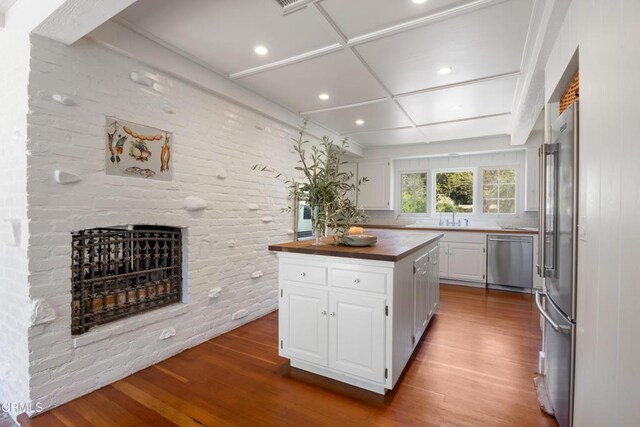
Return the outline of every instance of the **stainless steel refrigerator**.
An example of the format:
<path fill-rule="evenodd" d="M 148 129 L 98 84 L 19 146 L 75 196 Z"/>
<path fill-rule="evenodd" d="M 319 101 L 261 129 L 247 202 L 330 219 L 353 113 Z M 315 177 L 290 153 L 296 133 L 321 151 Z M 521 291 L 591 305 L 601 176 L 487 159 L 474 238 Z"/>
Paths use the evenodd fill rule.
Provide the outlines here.
<path fill-rule="evenodd" d="M 538 259 L 538 274 L 545 279 L 545 292 L 536 292 L 536 303 L 540 312 L 545 319 L 544 341 L 545 363 L 545 380 L 551 404 L 560 427 L 572 426 L 575 347 L 577 261 L 578 167 L 578 103 L 574 103 L 563 112 L 551 126 L 550 139 L 540 148 L 541 182 L 540 239 Z"/>

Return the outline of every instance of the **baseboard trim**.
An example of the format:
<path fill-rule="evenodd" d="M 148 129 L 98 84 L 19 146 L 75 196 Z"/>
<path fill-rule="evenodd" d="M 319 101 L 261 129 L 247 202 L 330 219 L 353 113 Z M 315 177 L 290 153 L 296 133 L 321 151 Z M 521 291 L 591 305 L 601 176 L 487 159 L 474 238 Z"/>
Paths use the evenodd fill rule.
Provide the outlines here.
<path fill-rule="evenodd" d="M 353 378 L 343 374 L 338 373 L 329 369 L 305 362 L 293 359 L 290 359 L 290 366 L 299 369 L 342 382 L 361 388 L 383 395 L 386 394 L 387 389 L 382 385 L 378 385 L 366 381 Z"/>
<path fill-rule="evenodd" d="M 440 279 L 440 283 L 443 284 L 461 286 L 471 287 L 476 288 L 486 288 L 486 283 L 482 282 L 483 283 L 477 282 L 469 282 L 456 280 L 444 279 Z"/>

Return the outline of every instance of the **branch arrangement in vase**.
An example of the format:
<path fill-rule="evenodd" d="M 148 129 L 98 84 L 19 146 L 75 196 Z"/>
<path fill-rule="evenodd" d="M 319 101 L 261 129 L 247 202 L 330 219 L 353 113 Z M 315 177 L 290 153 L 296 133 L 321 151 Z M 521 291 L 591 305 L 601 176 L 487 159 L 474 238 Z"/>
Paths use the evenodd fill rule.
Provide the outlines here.
<path fill-rule="evenodd" d="M 306 122 L 305 120 L 297 138 L 291 138 L 294 142 L 293 148 L 299 157 L 295 170 L 301 172 L 303 176 L 299 180 L 291 178 L 274 168 L 260 164 L 253 165 L 253 170 L 270 173 L 282 181 L 288 187 L 290 199 L 300 202 L 304 202 L 310 207 L 312 226 L 317 244 L 324 235 L 326 228 L 334 229 L 335 233 L 334 243 L 342 244 L 344 238 L 353 224 L 365 222 L 366 217 L 362 209 L 358 208 L 348 195 L 359 191 L 360 185 L 369 181 L 365 176 L 356 183 L 353 182 L 354 173 L 341 171 L 341 166 L 347 162 L 342 160 L 348 146 L 348 142 L 346 138 L 336 145 L 328 136 L 322 136 L 322 142 L 307 149 L 309 141 L 305 139 Z M 291 206 L 282 210 L 290 212 Z"/>

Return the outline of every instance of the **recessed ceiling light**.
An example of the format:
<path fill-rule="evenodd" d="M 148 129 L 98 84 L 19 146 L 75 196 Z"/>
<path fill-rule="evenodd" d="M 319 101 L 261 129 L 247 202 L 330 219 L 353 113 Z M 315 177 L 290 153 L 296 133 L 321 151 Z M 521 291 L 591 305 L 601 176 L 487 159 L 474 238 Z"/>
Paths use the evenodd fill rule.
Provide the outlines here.
<path fill-rule="evenodd" d="M 360 119 L 359 119 L 355 121 L 356 125 L 360 126 L 364 124 L 364 120 Z"/>
<path fill-rule="evenodd" d="M 327 100 L 329 99 L 329 95 L 325 93 L 322 93 L 318 95 L 319 99 L 323 100 Z"/>
<path fill-rule="evenodd" d="M 254 47 L 254 49 L 255 53 L 259 55 L 265 55 L 268 53 L 268 49 L 265 47 L 261 45 Z"/>
<path fill-rule="evenodd" d="M 437 68 L 437 73 L 441 75 L 445 75 L 451 73 L 452 69 L 453 68 L 449 66 L 445 66 L 438 69 Z"/>
<path fill-rule="evenodd" d="M 460 104 L 456 105 L 455 105 L 450 108 L 453 110 L 460 110 L 462 107 L 462 105 L 458 105 Z"/>
<path fill-rule="evenodd" d="M 428 0 L 411 0 L 414 2 L 412 3 L 418 4 L 422 4 L 426 2 Z"/>

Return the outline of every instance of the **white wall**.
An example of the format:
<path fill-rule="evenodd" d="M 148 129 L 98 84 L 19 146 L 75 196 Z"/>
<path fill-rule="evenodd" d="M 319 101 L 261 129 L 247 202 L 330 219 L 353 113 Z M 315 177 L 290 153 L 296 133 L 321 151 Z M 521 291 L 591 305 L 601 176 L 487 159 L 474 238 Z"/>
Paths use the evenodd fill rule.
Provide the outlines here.
<path fill-rule="evenodd" d="M 289 139 L 296 131 L 162 73 L 157 73 L 158 89 L 138 86 L 129 79 L 131 71 L 154 72 L 135 60 L 122 56 L 86 38 L 69 47 L 37 36 L 32 38 L 31 74 L 29 81 L 28 150 L 28 214 L 30 222 L 29 253 L 30 297 L 44 299 L 56 311 L 55 321 L 29 329 L 31 399 L 50 408 L 102 386 L 276 309 L 277 305 L 277 266 L 275 256 L 267 251 L 268 242 L 291 240 L 292 216 L 279 211 L 288 204 L 283 183 L 250 170 L 257 161 L 291 172 L 295 159 Z M 71 335 L 70 252 L 71 231 L 78 229 L 132 223 L 162 224 L 188 228 L 188 304 L 174 305 L 96 328 L 74 340 Z M 174 178 L 173 183 L 105 175 L 105 114 L 174 132 L 173 158 Z M 198 196 L 209 202 L 207 211 L 191 214 L 182 209 L 185 196 Z M 53 178 L 55 168 L 71 170 L 83 178 L 79 184 L 58 185 Z M 52 93 L 68 94 L 78 105 L 66 106 L 51 101 Z M 160 332 L 171 325 L 178 331 L 175 337 L 160 342 Z M 206 294 L 214 287 L 223 287 L 221 297 L 211 301 Z M 239 310 L 247 309 L 248 316 L 232 322 L 231 315 Z M 160 104 L 169 102 L 176 114 L 164 113 Z M 227 171 L 226 180 L 215 177 L 220 167 Z M 248 210 L 249 202 L 259 204 L 259 211 Z M 257 271 L 264 273 L 262 277 L 250 278 Z"/>
<path fill-rule="evenodd" d="M 576 426 L 634 426 L 640 424 L 640 341 L 639 337 L 640 325 L 640 222 L 637 218 L 640 207 L 640 144 L 637 139 L 640 134 L 640 25 L 640 3 L 636 0 L 574 0 L 571 4 L 561 31 L 547 64 L 545 73 L 547 101 L 553 101 L 554 92 L 574 52 L 579 48 L 580 86 L 580 230 L 585 233 L 579 242 L 576 385 L 574 418 Z"/>
<path fill-rule="evenodd" d="M 27 31 L 23 27 L 14 25 L 13 15 L 7 13 L 7 27 L 0 30 L 0 142 L 0 403 L 27 402 L 29 398 L 28 381 L 28 353 L 29 301 L 27 243 L 28 235 L 26 178 L 27 148 L 27 85 L 29 65 L 29 40 Z"/>

